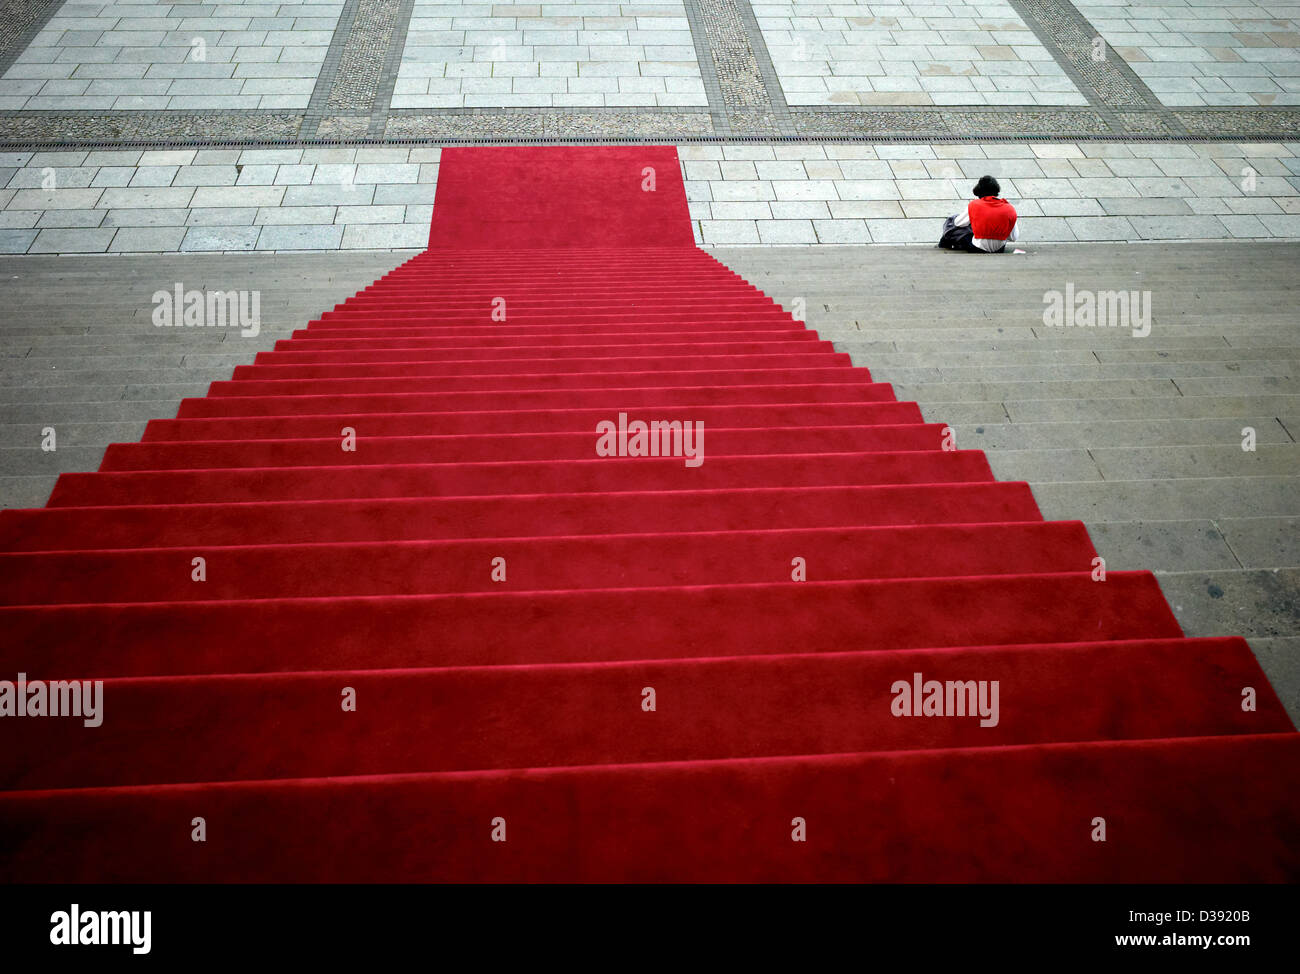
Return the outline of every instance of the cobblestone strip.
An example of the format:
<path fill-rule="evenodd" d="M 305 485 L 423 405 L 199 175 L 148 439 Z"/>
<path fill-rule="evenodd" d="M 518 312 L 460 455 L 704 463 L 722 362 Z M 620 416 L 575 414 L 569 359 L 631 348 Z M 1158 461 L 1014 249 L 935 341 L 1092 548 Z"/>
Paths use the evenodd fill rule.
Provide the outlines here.
<path fill-rule="evenodd" d="M 0 75 L 4 74 L 12 65 L 14 61 L 30 43 L 63 4 L 63 0 L 5 0 L 0 5 Z"/>
<path fill-rule="evenodd" d="M 156 142 L 219 143 L 228 141 L 293 140 L 299 138 L 303 116 L 296 112 L 217 110 L 205 112 L 154 111 L 148 112 L 101 111 L 56 113 L 25 111 L 13 111 L 0 114 L 0 142 L 9 145 L 100 142 Z"/>
<path fill-rule="evenodd" d="M 411 19 L 415 0 L 362 0 L 362 4 L 379 5 L 386 7 L 384 19 L 387 23 L 387 48 L 378 77 L 371 108 L 371 118 L 367 134 L 371 137 L 382 137 L 383 135 Z"/>
<path fill-rule="evenodd" d="M 359 0 L 355 20 L 344 47 L 335 79 L 327 101 L 329 111 L 347 110 L 373 111 L 376 97 L 381 88 L 389 51 L 403 4 L 397 0 Z"/>
<path fill-rule="evenodd" d="M 683 0 L 683 5 L 690 30 L 698 64 L 709 107 L 714 131 L 724 135 L 733 135 L 727 113 L 727 109 L 710 43 L 710 37 L 699 0 Z"/>
<path fill-rule="evenodd" d="M 1254 110 L 1241 108 L 1221 109 L 1177 109 L 1173 114 L 1182 124 L 1191 137 L 1218 136 L 1235 132 L 1249 132 L 1252 139 L 1273 138 L 1287 142 L 1300 141 L 1300 110 Z"/>
<path fill-rule="evenodd" d="M 705 108 L 395 110 L 368 115 L 325 115 L 314 136 L 298 131 L 304 117 L 298 113 L 236 110 L 201 112 L 0 112 L 0 146 L 17 148 L 47 145 L 170 143 L 195 146 L 271 141 L 301 143 L 322 140 L 466 140 L 473 143 L 526 142 L 556 138 L 661 140 L 794 137 L 803 140 L 847 139 L 852 141 L 929 140 L 979 141 L 983 139 L 1040 140 L 1125 138 L 1300 142 L 1300 111 L 1292 109 L 1180 109 L 1174 114 L 1180 129 L 1173 131 L 1165 113 L 1150 111 L 1101 111 L 1087 108 L 881 107 L 823 107 L 794 109 L 789 117 L 796 127 L 792 134 L 776 131 L 776 114 L 728 112 L 729 132 L 717 131 L 711 111 Z M 373 117 L 383 118 L 383 130 L 369 135 Z"/>
<path fill-rule="evenodd" d="M 728 134 L 749 135 L 794 134 L 795 130 L 786 101 L 750 6 L 745 0 L 684 0 L 711 107 L 717 115 L 723 116 Z"/>
<path fill-rule="evenodd" d="M 1183 126 L 1176 116 L 1164 107 L 1119 55 L 1104 42 L 1095 28 L 1068 0 L 1007 0 L 1013 8 L 1093 106 L 1104 113 L 1108 110 L 1145 110 L 1141 116 L 1130 117 L 1126 114 L 1109 116 L 1113 128 L 1119 132 L 1132 131 L 1153 134 L 1184 134 Z M 1132 121 L 1131 129 L 1124 123 Z"/>
<path fill-rule="evenodd" d="M 786 98 L 749 0 L 725 0 L 734 7 L 742 23 L 750 47 L 757 62 L 770 105 L 770 111 L 775 115 L 777 126 L 782 134 L 794 134 L 796 130 Z"/>
<path fill-rule="evenodd" d="M 331 100 L 345 50 L 356 23 L 358 9 L 362 0 L 345 0 L 309 102 L 302 124 L 301 133 L 303 137 L 311 138 L 317 135 L 327 106 Z M 363 109 L 369 111 L 368 101 Z"/>
<path fill-rule="evenodd" d="M 346 0 L 304 119 L 303 137 L 373 137 L 382 136 L 414 0 Z"/>
<path fill-rule="evenodd" d="M 396 110 L 387 115 L 383 136 L 388 139 L 472 139 L 488 143 L 500 140 L 532 140 L 581 137 L 672 140 L 676 138 L 726 136 L 716 130 L 714 114 L 709 109 L 663 108 L 512 109 Z"/>
<path fill-rule="evenodd" d="M 874 136 L 879 138 L 964 139 L 1032 137 L 1084 139 L 1111 135 L 1113 129 L 1103 114 L 1091 109 L 1043 108 L 989 108 L 981 105 L 932 109 L 879 107 L 875 109 L 821 107 L 817 109 L 797 111 L 794 116 L 801 136 Z"/>

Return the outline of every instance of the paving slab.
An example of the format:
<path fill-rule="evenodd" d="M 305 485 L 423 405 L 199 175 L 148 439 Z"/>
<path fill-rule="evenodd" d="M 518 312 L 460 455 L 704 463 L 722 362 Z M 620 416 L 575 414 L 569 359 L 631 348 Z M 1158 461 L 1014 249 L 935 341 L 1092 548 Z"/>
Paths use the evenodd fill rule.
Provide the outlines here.
<path fill-rule="evenodd" d="M 1242 567 L 1215 522 L 1209 519 L 1192 520 L 1110 521 L 1087 521 L 1087 528 L 1096 549 L 1105 558 L 1108 571 L 1148 570 L 1157 572 L 1232 571 Z"/>

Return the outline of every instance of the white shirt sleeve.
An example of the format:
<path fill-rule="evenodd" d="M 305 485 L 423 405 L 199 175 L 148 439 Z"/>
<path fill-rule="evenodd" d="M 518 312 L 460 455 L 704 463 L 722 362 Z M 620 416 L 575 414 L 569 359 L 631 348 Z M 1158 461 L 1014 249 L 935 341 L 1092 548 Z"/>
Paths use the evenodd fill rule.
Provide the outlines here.
<path fill-rule="evenodd" d="M 954 226 L 961 227 L 969 225 L 969 212 L 967 208 L 963 208 L 959 213 L 955 215 L 954 222 Z"/>
<path fill-rule="evenodd" d="M 1007 241 L 1014 242 L 1018 240 L 1018 219 L 1016 223 L 1012 227 L 1011 232 Z"/>

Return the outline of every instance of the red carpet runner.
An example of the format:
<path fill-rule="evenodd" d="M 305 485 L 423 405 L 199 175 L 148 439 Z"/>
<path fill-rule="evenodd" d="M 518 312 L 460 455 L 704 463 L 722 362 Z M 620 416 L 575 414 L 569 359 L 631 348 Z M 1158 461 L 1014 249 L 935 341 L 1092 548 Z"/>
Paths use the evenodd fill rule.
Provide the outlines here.
<path fill-rule="evenodd" d="M 693 244 L 677 156 L 672 149 L 444 149 L 430 248 L 148 429 L 142 443 L 111 446 L 98 473 L 62 475 L 46 509 L 0 513 L 3 679 L 104 679 L 102 727 L 50 716 L 0 720 L 0 877 L 7 881 L 750 880 L 811 881 L 1281 881 L 1300 877 L 1300 818 L 1294 786 L 1300 739 L 1243 640 L 1184 638 L 1151 574 L 1119 571 L 1093 581 L 1094 548 L 1080 522 L 1044 522 L 1025 483 L 996 483 L 981 452 L 944 449 L 944 430 Z M 638 438 L 608 437 L 616 456 L 598 455 L 597 428 L 632 421 L 703 424 L 702 455 L 635 456 Z"/>

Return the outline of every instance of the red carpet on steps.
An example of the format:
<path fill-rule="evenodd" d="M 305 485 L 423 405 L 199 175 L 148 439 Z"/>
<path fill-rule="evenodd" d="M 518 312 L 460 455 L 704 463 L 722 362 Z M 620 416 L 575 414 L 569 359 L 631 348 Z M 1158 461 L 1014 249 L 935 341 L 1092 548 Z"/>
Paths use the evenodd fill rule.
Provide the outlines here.
<path fill-rule="evenodd" d="M 0 720 L 0 881 L 495 881 L 1274 882 L 1300 879 L 1299 736 L 1242 639 L 1186 639 L 1150 573 L 1114 572 L 1093 580 L 1094 549 L 1081 522 L 1044 522 L 1026 484 L 996 482 L 982 452 L 945 449 L 945 430 L 694 245 L 678 159 L 673 148 L 444 148 L 428 249 L 148 428 L 142 442 L 110 446 L 98 473 L 62 475 L 45 509 L 0 512 L 0 678 L 104 680 L 102 726 L 54 717 Z M 631 420 L 703 424 L 702 458 L 598 455 L 597 424 Z M 997 706 L 980 715 L 895 716 L 896 683 L 974 681 Z"/>

